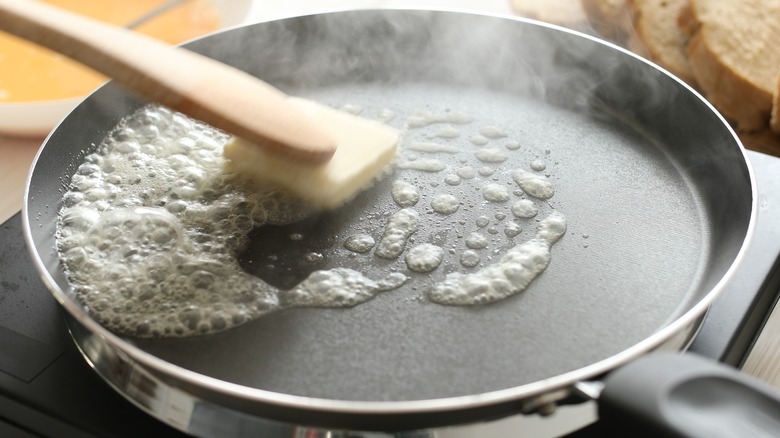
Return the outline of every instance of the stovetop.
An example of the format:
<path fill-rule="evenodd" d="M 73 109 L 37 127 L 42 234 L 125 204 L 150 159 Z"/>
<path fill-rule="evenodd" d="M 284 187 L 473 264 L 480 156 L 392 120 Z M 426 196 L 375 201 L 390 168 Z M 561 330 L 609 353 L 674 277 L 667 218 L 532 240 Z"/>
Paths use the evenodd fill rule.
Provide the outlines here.
<path fill-rule="evenodd" d="M 43 284 L 31 263 L 22 233 L 21 218 L 19 213 L 0 226 L 0 437 L 90 437 L 183 436 L 181 433 L 148 416 L 113 390 L 92 371 L 69 337 L 61 309 Z M 711 308 L 691 348 L 695 352 L 737 367 L 741 365 L 776 300 L 780 286 L 780 269 L 777 265 L 780 252 L 780 159 L 751 151 L 749 157 L 754 167 L 759 189 L 759 212 L 756 236 L 744 264 L 727 288 Z M 597 424 L 574 434 L 578 436 L 599 436 Z"/>

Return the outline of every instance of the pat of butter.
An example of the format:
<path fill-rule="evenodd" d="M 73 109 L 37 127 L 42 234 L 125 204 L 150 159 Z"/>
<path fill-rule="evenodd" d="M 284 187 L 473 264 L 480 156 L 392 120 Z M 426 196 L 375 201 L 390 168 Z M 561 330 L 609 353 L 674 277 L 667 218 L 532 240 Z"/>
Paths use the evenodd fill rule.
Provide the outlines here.
<path fill-rule="evenodd" d="M 224 148 L 224 155 L 228 160 L 229 168 L 255 179 L 273 183 L 318 206 L 329 209 L 337 207 L 350 199 L 382 173 L 395 156 L 400 136 L 398 131 L 379 122 L 360 117 L 304 99 L 292 98 L 295 104 L 299 105 L 315 119 L 330 130 L 337 142 L 336 154 L 327 163 L 315 165 L 297 162 L 289 158 L 267 152 L 262 148 L 238 138 L 232 138 Z"/>

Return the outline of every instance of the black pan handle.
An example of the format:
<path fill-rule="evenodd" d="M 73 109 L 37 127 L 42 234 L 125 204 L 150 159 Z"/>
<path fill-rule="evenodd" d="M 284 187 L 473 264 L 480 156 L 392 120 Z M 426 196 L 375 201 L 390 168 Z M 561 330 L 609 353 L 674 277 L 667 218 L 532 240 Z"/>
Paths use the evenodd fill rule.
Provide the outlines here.
<path fill-rule="evenodd" d="M 601 425 L 612 436 L 635 436 L 638 431 L 643 436 L 687 437 L 780 437 L 780 392 L 755 379 L 740 373 L 734 369 L 690 353 L 652 353 L 610 373 L 605 380 L 605 387 L 599 398 L 599 417 Z"/>

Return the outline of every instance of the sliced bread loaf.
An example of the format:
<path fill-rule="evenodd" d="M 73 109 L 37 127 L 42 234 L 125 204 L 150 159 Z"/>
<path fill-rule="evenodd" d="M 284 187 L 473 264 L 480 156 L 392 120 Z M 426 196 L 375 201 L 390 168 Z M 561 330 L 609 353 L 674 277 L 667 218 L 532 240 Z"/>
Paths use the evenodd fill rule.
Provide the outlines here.
<path fill-rule="evenodd" d="M 773 103 L 770 122 L 770 126 L 773 131 L 780 134 L 780 73 L 778 76 L 777 85 L 774 90 Z"/>
<path fill-rule="evenodd" d="M 639 54 L 647 57 L 660 65 L 690 85 L 696 86 L 696 81 L 691 70 L 686 49 L 689 38 L 677 24 L 681 13 L 689 5 L 689 0 L 630 0 L 630 6 L 637 38 L 629 40 L 629 48 Z"/>
<path fill-rule="evenodd" d="M 632 27 L 631 16 L 628 5 L 628 0 L 581 0 L 581 5 L 594 31 L 602 37 L 618 44 L 625 45 L 629 37 L 633 34 Z"/>
<path fill-rule="evenodd" d="M 512 9 L 517 15 L 558 25 L 573 29 L 584 31 L 588 29 L 588 20 L 579 2 L 575 0 L 511 0 Z"/>
<path fill-rule="evenodd" d="M 711 102 L 742 131 L 762 130 L 769 124 L 773 95 L 778 86 L 777 80 L 780 65 L 780 0 L 692 0 L 692 13 L 696 23 L 692 28 L 693 34 L 688 45 L 689 63 L 700 88 Z"/>

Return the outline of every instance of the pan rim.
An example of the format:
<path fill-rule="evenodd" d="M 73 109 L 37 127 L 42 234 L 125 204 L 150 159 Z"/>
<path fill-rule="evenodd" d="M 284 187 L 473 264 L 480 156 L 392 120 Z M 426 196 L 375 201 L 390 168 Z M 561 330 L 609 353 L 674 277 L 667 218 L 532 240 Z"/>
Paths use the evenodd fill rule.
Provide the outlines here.
<path fill-rule="evenodd" d="M 168 377 L 221 396 L 234 397 L 243 402 L 329 414 L 397 416 L 408 414 L 414 415 L 469 410 L 513 403 L 574 385 L 574 384 L 596 378 L 632 360 L 657 348 L 699 320 L 729 282 L 742 264 L 755 232 L 758 205 L 755 175 L 744 146 L 722 115 L 697 91 L 661 67 L 616 45 L 584 33 L 559 26 L 520 17 L 462 9 L 405 8 L 360 9 L 365 11 L 378 10 L 465 14 L 499 18 L 548 28 L 585 38 L 634 58 L 662 72 L 677 82 L 715 114 L 732 137 L 739 149 L 751 187 L 751 211 L 745 237 L 736 256 L 720 280 L 690 309 L 648 337 L 612 356 L 578 369 L 549 378 L 519 386 L 477 394 L 421 400 L 387 401 L 339 400 L 285 394 L 228 382 L 201 374 L 173 364 L 144 351 L 106 329 L 95 321 L 61 289 L 48 271 L 35 245 L 31 227 L 32 219 L 29 206 L 34 195 L 31 191 L 32 178 L 42 152 L 58 126 L 47 135 L 34 159 L 26 180 L 22 213 L 22 223 L 25 242 L 34 264 L 45 285 L 68 314 L 91 333 L 97 334 L 105 344 L 129 357 L 133 363 L 160 376 Z M 315 15 L 360 11 L 349 9 L 332 10 L 295 15 L 248 23 L 244 26 L 250 26 L 266 22 Z M 243 26 L 234 26 L 227 30 Z"/>

